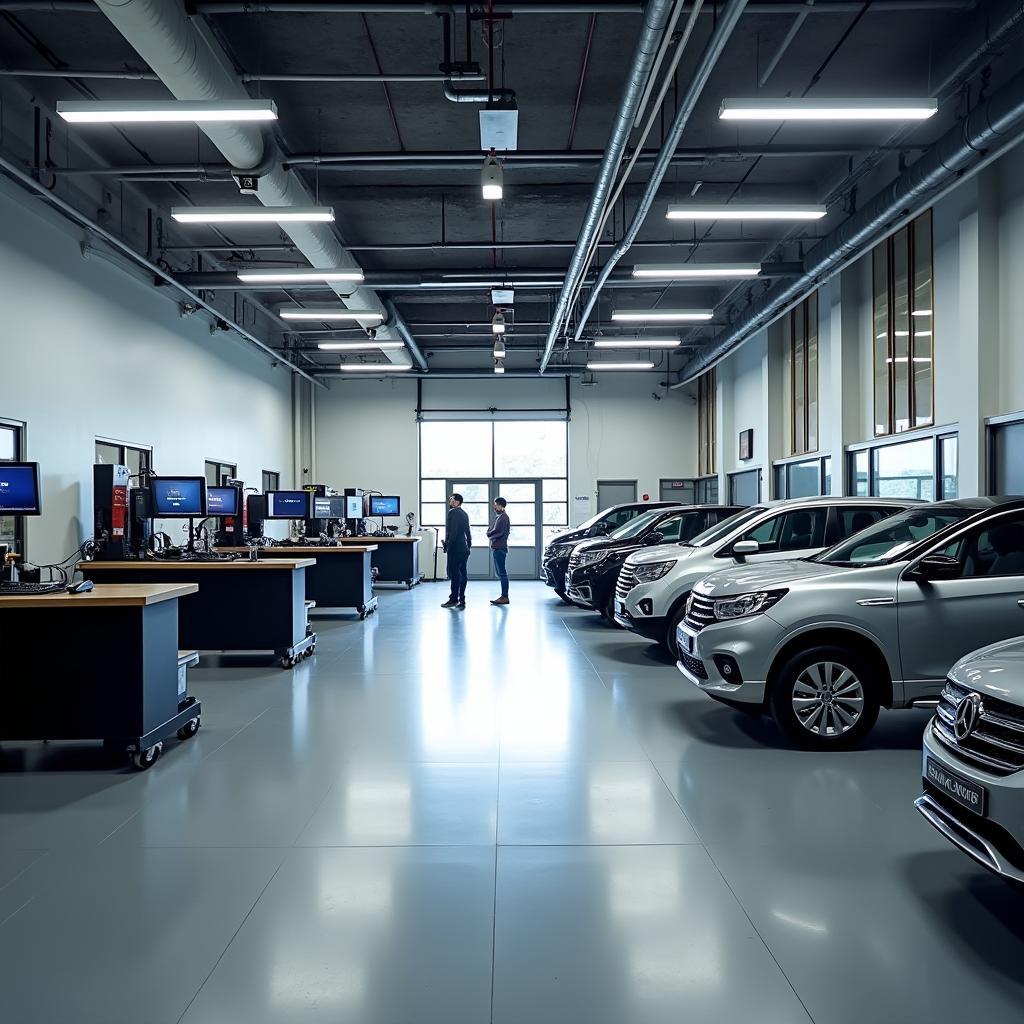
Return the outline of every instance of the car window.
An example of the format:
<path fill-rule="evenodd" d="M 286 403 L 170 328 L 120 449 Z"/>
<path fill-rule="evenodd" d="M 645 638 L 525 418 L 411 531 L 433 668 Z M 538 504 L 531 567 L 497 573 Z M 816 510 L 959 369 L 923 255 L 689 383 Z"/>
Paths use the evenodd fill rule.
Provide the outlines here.
<path fill-rule="evenodd" d="M 717 513 L 710 512 L 708 513 L 692 513 L 681 518 L 680 529 L 678 540 L 682 542 L 689 542 L 717 520 Z"/>
<path fill-rule="evenodd" d="M 828 507 L 823 506 L 812 509 L 796 509 L 787 511 L 766 520 L 747 532 L 741 539 L 757 541 L 762 552 L 804 550 L 823 546 Z"/>
<path fill-rule="evenodd" d="M 668 518 L 657 526 L 657 530 L 662 536 L 663 541 L 667 543 L 679 541 L 684 518 L 681 515 Z"/>
<path fill-rule="evenodd" d="M 693 538 L 692 543 L 694 547 L 707 547 L 715 544 L 741 527 L 745 523 L 760 516 L 766 511 L 764 507 L 752 507 L 733 514 Z"/>
<path fill-rule="evenodd" d="M 632 517 L 621 526 L 615 529 L 610 535 L 613 539 L 619 540 L 624 539 L 630 539 L 638 535 L 648 528 L 662 514 L 660 510 L 651 510 Z"/>
<path fill-rule="evenodd" d="M 970 508 L 945 505 L 931 511 L 915 509 L 887 518 L 820 554 L 816 560 L 827 564 L 856 566 L 873 564 L 897 559 L 920 542 L 974 514 Z"/>
<path fill-rule="evenodd" d="M 966 534 L 942 550 L 942 554 L 948 555 L 961 561 L 961 578 L 1024 576 L 1024 515 L 1015 515 L 981 527 Z"/>
<path fill-rule="evenodd" d="M 632 520 L 641 513 L 643 509 L 631 507 L 627 507 L 613 511 L 606 516 L 600 521 L 608 524 L 609 530 L 613 530 Z"/>
<path fill-rule="evenodd" d="M 891 507 L 866 507 L 860 505 L 852 507 L 836 507 L 829 525 L 828 543 L 835 544 L 856 534 L 898 511 L 898 509 Z"/>

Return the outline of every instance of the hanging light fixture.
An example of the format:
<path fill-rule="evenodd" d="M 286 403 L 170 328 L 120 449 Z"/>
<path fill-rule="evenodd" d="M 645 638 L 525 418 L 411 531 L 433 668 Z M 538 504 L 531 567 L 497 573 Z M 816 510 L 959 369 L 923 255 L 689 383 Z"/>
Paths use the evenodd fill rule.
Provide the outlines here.
<path fill-rule="evenodd" d="M 500 311 L 495 313 L 492 319 L 491 328 L 493 334 L 498 335 L 504 334 L 506 330 L 506 325 L 504 315 Z"/>
<path fill-rule="evenodd" d="M 483 166 L 481 174 L 482 195 L 485 200 L 497 201 L 503 198 L 503 171 L 493 148 L 489 153 Z"/>

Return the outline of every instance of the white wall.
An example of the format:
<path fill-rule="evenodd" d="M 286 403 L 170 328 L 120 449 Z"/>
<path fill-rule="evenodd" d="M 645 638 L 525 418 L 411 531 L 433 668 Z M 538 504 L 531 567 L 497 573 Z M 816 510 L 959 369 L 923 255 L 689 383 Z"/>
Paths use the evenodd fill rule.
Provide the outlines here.
<path fill-rule="evenodd" d="M 96 436 L 153 446 L 157 473 L 202 475 L 206 458 L 237 462 L 240 478 L 259 488 L 262 469 L 281 471 L 283 485 L 292 479 L 292 430 L 289 374 L 282 368 L 276 370 L 234 335 L 211 336 L 206 317 L 180 318 L 177 303 L 108 260 L 80 255 L 80 232 L 13 186 L 0 186 L 0 307 L 5 311 L 0 337 L 0 417 L 26 422 L 26 458 L 42 463 L 44 517 L 27 520 L 29 557 L 38 562 L 62 559 L 92 534 L 92 469 Z"/>
<path fill-rule="evenodd" d="M 769 420 L 766 403 L 765 375 L 767 370 L 768 332 L 764 330 L 758 332 L 737 351 L 736 355 L 725 364 L 719 374 L 719 393 L 723 403 L 721 455 L 717 465 L 722 475 L 735 472 L 767 467 Z M 739 456 L 739 434 L 746 429 L 754 429 L 752 458 L 740 461 Z M 763 488 L 767 483 L 767 474 L 763 474 Z M 725 501 L 727 489 L 719 491 Z"/>

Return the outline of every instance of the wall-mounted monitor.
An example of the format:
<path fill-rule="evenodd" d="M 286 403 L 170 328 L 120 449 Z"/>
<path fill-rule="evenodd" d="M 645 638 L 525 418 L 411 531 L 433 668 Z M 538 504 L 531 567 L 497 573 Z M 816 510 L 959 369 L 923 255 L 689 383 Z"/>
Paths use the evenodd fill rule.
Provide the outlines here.
<path fill-rule="evenodd" d="M 363 518 L 363 499 L 361 495 L 347 495 L 345 499 L 346 504 L 345 519 L 359 519 Z"/>
<path fill-rule="evenodd" d="M 207 487 L 205 477 L 152 477 L 150 483 L 154 518 L 199 518 L 207 516 Z"/>
<path fill-rule="evenodd" d="M 377 517 L 396 517 L 400 515 L 400 496 L 395 496 L 370 495 L 370 515 Z"/>
<path fill-rule="evenodd" d="M 239 488 L 231 486 L 218 487 L 207 487 L 207 499 L 208 515 L 212 517 L 234 517 L 239 515 L 239 498 L 240 492 Z"/>
<path fill-rule="evenodd" d="M 308 492 L 299 490 L 266 491 L 267 507 L 266 519 L 310 519 L 311 501 L 312 495 Z"/>
<path fill-rule="evenodd" d="M 35 462 L 5 462 L 0 462 L 0 514 L 37 516 L 41 514 L 41 496 L 39 464 Z"/>
<path fill-rule="evenodd" d="M 338 520 L 346 518 L 346 498 L 339 496 L 315 496 L 313 500 L 313 519 L 325 519 Z"/>

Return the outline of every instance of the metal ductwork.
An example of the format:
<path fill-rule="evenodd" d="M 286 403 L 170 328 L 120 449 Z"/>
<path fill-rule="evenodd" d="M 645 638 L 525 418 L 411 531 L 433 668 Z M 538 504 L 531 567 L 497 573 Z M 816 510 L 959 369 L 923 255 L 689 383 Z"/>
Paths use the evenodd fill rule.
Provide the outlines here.
<path fill-rule="evenodd" d="M 680 375 L 680 384 L 689 383 L 740 345 L 755 331 L 772 322 L 800 297 L 836 272 L 843 265 L 886 236 L 893 222 L 925 203 L 942 188 L 983 160 L 987 150 L 1010 143 L 1024 132 L 1024 73 L 1020 73 L 952 128 L 914 164 L 879 193 L 865 206 L 822 240 L 806 256 L 803 276 L 781 289 L 771 292 L 758 302 L 742 321 L 688 364 Z"/>
<path fill-rule="evenodd" d="M 514 104 L 516 99 L 515 91 L 511 89 L 501 88 L 490 90 L 486 89 L 458 90 L 453 87 L 452 80 L 444 80 L 443 90 L 445 98 L 452 102 L 459 103 L 465 103 L 484 104 L 492 102 L 507 104 Z"/>
<path fill-rule="evenodd" d="M 674 4 L 672 0 L 649 0 L 644 12 L 640 35 L 627 75 L 622 95 L 589 205 L 552 319 L 540 366 L 541 374 L 547 368 L 568 309 L 570 299 L 584 271 L 587 255 L 599 230 L 611 190 L 634 124 Z"/>
<path fill-rule="evenodd" d="M 180 0 L 97 0 L 98 7 L 178 100 L 218 100 L 250 98 L 215 39 L 200 23 L 190 20 Z M 265 206 L 291 206 L 314 205 L 314 200 L 296 175 L 284 169 L 273 142 L 252 124 L 205 124 L 200 127 L 234 169 L 249 171 L 259 168 L 261 175 L 257 197 Z M 356 261 L 339 242 L 331 228 L 322 224 L 290 224 L 287 232 L 313 268 L 357 267 Z M 349 307 L 375 310 L 386 318 L 388 314 L 377 295 L 369 289 L 359 288 L 338 297 Z M 380 328 L 377 335 L 383 340 L 405 340 L 396 330 Z M 406 361 L 405 352 L 396 352 L 394 362 Z"/>
<path fill-rule="evenodd" d="M 663 179 L 671 164 L 673 155 L 699 99 L 747 4 L 747 0 L 730 0 L 717 23 L 681 102 L 675 118 L 652 170 L 629 227 L 602 269 L 577 324 L 574 340 L 579 340 L 602 291 L 619 261 L 631 247 L 646 219 L 654 202 Z"/>

